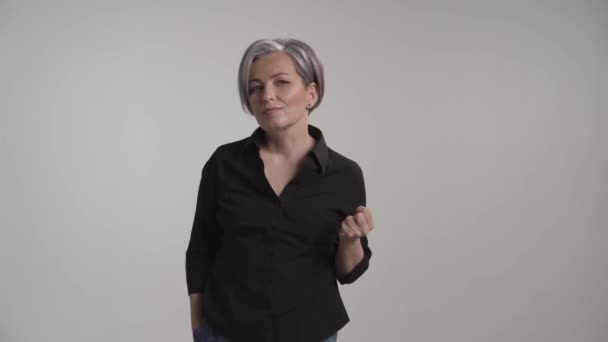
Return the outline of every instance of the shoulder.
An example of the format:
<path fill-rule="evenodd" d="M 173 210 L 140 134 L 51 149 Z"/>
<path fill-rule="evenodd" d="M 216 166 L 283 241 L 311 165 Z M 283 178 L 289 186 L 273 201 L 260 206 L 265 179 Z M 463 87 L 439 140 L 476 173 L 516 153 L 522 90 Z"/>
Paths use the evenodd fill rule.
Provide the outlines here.
<path fill-rule="evenodd" d="M 242 139 L 226 143 L 219 145 L 211 155 L 209 160 L 215 162 L 221 161 L 238 155 L 248 141 L 248 138 L 244 138 Z"/>
<path fill-rule="evenodd" d="M 216 147 L 215 149 L 203 164 L 203 173 L 217 173 L 217 169 L 222 163 L 224 161 L 231 159 L 238 154 L 245 145 L 247 138 L 242 139 L 222 144 Z"/>
<path fill-rule="evenodd" d="M 355 202 L 352 207 L 355 208 L 359 205 L 366 206 L 366 195 L 364 175 L 361 168 L 357 162 L 352 159 L 329 148 L 328 149 L 329 153 L 328 160 L 329 158 L 328 173 L 334 177 L 338 177 L 343 184 L 348 184 L 348 189 L 352 189 L 352 198 Z"/>
<path fill-rule="evenodd" d="M 328 168 L 333 171 L 340 172 L 346 172 L 352 174 L 356 176 L 362 176 L 362 172 L 361 168 L 357 162 L 350 158 L 328 147 L 328 154 L 329 164 Z"/>

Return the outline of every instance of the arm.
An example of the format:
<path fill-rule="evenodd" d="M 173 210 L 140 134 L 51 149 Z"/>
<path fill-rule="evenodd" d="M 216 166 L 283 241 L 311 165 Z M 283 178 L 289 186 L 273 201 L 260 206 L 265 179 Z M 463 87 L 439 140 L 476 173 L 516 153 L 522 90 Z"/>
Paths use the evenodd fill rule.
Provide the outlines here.
<path fill-rule="evenodd" d="M 359 240 L 346 241 L 345 239 L 340 240 L 336 254 L 336 271 L 339 278 L 345 278 L 355 267 L 358 264 L 362 261 L 364 257 L 364 253 L 363 248 Z"/>
<path fill-rule="evenodd" d="M 335 258 L 335 263 L 337 278 L 341 284 L 351 284 L 361 276 L 368 268 L 372 253 L 368 246 L 367 237 L 364 236 L 354 242 L 339 242 Z"/>
<path fill-rule="evenodd" d="M 355 164 L 354 172 L 355 176 L 353 182 L 353 196 L 355 203 L 359 205 L 356 209 L 356 214 L 347 216 L 343 221 L 338 235 L 337 244 L 337 249 L 335 257 L 335 267 L 338 280 L 342 284 L 348 284 L 352 283 L 364 273 L 368 268 L 372 252 L 368 245 L 367 235 L 373 228 L 372 210 L 366 207 L 366 197 L 365 186 L 362 172 L 358 165 Z"/>
<path fill-rule="evenodd" d="M 204 165 L 202 172 L 193 224 L 190 239 L 186 253 L 186 278 L 190 304 L 191 322 L 193 330 L 199 326 L 202 318 L 202 304 L 203 292 L 205 288 L 211 267 L 215 258 L 219 242 L 219 229 L 215 217 L 215 186 L 217 179 L 216 162 L 214 157 L 215 153 Z"/>
<path fill-rule="evenodd" d="M 189 295 L 190 306 L 191 322 L 192 332 L 200 326 L 202 318 L 202 314 L 201 310 L 202 306 L 202 293 L 193 293 Z"/>

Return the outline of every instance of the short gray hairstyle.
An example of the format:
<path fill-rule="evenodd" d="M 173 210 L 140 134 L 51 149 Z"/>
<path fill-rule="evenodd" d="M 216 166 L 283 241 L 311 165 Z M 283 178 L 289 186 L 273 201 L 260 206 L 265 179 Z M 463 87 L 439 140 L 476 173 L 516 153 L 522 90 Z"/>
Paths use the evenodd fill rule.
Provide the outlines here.
<path fill-rule="evenodd" d="M 238 74 L 238 86 L 241 104 L 244 111 L 253 115 L 253 112 L 249 103 L 249 77 L 251 66 L 256 59 L 267 54 L 275 52 L 283 52 L 289 55 L 294 64 L 296 71 L 303 81 L 305 86 L 309 85 L 313 82 L 317 83 L 318 91 L 318 100 L 309 110 L 309 115 L 321 102 L 324 92 L 324 76 L 323 67 L 317 55 L 311 47 L 305 42 L 295 39 L 260 39 L 253 42 L 246 50 L 241 61 Z"/>

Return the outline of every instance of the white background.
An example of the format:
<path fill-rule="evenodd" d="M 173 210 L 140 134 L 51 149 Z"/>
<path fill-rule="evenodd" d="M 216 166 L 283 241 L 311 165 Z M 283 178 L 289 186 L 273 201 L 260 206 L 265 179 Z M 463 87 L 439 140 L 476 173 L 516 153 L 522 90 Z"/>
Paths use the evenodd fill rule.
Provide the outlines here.
<path fill-rule="evenodd" d="M 323 129 L 329 146 L 359 163 L 363 170 L 376 227 L 369 237 L 373 254 L 369 271 L 353 285 L 340 286 L 352 322 L 339 332 L 339 341 L 600 342 L 608 341 L 608 99 L 608 3 L 604 1 L 414 1 L 272 2 L 150 1 L 0 1 L 0 274 L 0 341 L 190 341 L 191 337 L 184 264 L 202 165 L 218 145 L 246 137 L 257 127 L 254 119 L 241 112 L 235 75 L 244 49 L 257 38 L 295 37 L 314 46 L 326 68 L 327 89 L 323 103 L 311 116 L 311 123 Z"/>

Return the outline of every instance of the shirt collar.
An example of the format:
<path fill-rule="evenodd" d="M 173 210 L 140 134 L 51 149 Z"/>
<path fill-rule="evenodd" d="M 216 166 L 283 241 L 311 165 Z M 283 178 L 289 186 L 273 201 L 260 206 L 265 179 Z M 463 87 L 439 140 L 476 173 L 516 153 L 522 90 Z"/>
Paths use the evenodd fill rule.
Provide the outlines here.
<path fill-rule="evenodd" d="M 316 141 L 314 146 L 309 153 L 314 156 L 314 158 L 322 174 L 327 170 L 328 163 L 328 159 L 329 151 L 322 132 L 319 128 L 309 124 L 308 127 L 308 131 L 309 135 L 313 137 Z M 265 131 L 261 127 L 257 127 L 254 131 L 246 140 L 244 147 L 251 145 L 255 145 L 259 148 L 265 141 L 266 137 Z"/>

